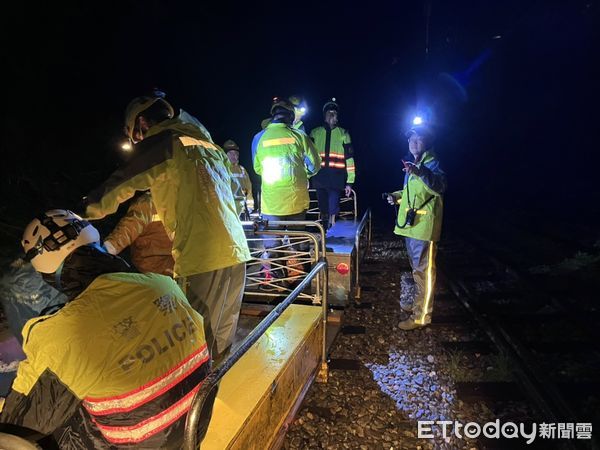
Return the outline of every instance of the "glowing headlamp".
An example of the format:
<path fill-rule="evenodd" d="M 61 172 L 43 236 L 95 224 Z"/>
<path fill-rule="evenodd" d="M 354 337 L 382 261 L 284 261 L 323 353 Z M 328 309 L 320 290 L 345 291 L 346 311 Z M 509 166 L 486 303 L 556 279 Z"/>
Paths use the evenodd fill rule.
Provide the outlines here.
<path fill-rule="evenodd" d="M 415 125 L 421 125 L 423 124 L 423 120 L 422 117 L 419 116 L 415 116 L 413 119 L 412 124 Z"/>
<path fill-rule="evenodd" d="M 125 151 L 123 152 L 128 152 L 132 151 L 133 147 L 131 142 L 130 140 L 126 140 L 121 143 L 121 150 Z"/>
<path fill-rule="evenodd" d="M 303 116 L 307 113 L 308 109 L 305 102 L 304 101 L 294 107 L 297 115 Z"/>

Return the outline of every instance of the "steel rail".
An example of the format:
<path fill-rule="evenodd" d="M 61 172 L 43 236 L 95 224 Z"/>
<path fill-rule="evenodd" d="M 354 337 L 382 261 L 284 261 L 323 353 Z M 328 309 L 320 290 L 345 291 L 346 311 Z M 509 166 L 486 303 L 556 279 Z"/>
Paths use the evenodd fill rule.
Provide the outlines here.
<path fill-rule="evenodd" d="M 516 337 L 512 335 L 502 324 L 496 321 L 477 306 L 478 302 L 477 298 L 463 282 L 456 279 L 453 274 L 446 269 L 440 271 L 456 297 L 499 350 L 503 354 L 512 360 L 514 364 L 512 368 L 515 373 L 518 382 L 537 409 L 540 416 L 544 421 L 563 422 L 577 422 L 575 414 L 545 373 L 533 362 L 535 358 Z M 574 450 L 578 448 L 570 441 L 560 442 L 560 448 Z"/>

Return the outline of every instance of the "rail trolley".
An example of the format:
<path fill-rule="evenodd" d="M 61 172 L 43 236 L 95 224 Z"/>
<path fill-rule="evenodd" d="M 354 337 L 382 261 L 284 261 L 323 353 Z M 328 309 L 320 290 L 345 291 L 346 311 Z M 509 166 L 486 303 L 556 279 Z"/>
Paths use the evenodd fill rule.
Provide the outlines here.
<path fill-rule="evenodd" d="M 201 449 L 217 449 L 278 448 L 312 381 L 326 382 L 328 377 L 327 352 L 343 320 L 343 309 L 352 302 L 360 302 L 360 262 L 369 249 L 371 238 L 371 213 L 368 209 L 359 219 L 356 192 L 341 201 L 341 218 L 326 232 L 321 225 L 313 190 L 306 222 L 264 222 L 257 218 L 243 223 L 253 259 L 247 263 L 247 277 L 237 342 L 231 355 L 204 383 L 195 398 L 187 418 L 185 450 L 198 448 L 196 433 L 205 398 L 219 385 L 208 431 L 201 444 Z M 279 271 L 279 276 L 268 277 L 266 267 L 272 272 Z"/>
<path fill-rule="evenodd" d="M 368 210 L 359 218 L 355 191 L 349 198 L 342 198 L 340 220 L 327 231 L 321 226 L 314 192 L 311 192 L 311 207 L 304 222 L 264 222 L 259 219 L 243 222 L 252 256 L 247 265 L 246 286 L 236 340 L 229 358 L 213 370 L 196 395 L 187 418 L 184 448 L 221 449 L 276 448 L 281 445 L 287 428 L 313 381 L 326 382 L 328 377 L 327 352 L 343 320 L 343 309 L 352 302 L 360 302 L 360 262 L 370 246 L 371 234 L 371 214 Z M 49 438 L 34 432 L 4 426 L 0 433 L 0 442 L 7 448 L 35 448 L 36 443 L 44 444 Z M 197 438 L 197 426 L 205 397 L 218 386 L 208 433 L 200 443 Z M 0 336 L 0 352 L 10 354 L 19 359 L 25 358 L 16 339 L 7 331 Z M 264 266 L 268 265 L 283 276 L 265 278 Z M 265 242 L 269 242 L 270 255 L 265 258 Z M 10 376 L 2 376 L 0 382 L 10 383 Z"/>

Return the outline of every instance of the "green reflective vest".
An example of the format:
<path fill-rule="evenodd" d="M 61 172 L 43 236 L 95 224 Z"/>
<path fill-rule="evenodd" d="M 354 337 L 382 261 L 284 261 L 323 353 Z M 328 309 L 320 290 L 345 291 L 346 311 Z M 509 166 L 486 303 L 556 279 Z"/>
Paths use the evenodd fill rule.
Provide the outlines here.
<path fill-rule="evenodd" d="M 394 230 L 395 234 L 416 239 L 428 241 L 439 241 L 441 232 L 443 209 L 443 199 L 442 195 L 446 188 L 446 176 L 440 167 L 439 162 L 433 153 L 426 151 L 417 165 L 423 170 L 420 176 L 405 174 L 403 190 L 393 193 L 397 198 L 401 196 L 396 226 Z M 415 218 L 412 225 L 406 223 L 407 215 L 411 208 L 416 210 Z"/>
<path fill-rule="evenodd" d="M 337 127 L 331 130 L 327 127 L 319 127 L 311 130 L 310 137 L 313 139 L 322 159 L 321 166 L 325 168 L 342 171 L 346 171 L 346 184 L 353 184 L 355 181 L 355 164 L 353 154 L 351 138 L 347 130 Z"/>
<path fill-rule="evenodd" d="M 317 150 L 308 136 L 303 132 L 293 129 L 282 123 L 271 123 L 254 137 L 252 146 L 253 162 L 256 173 L 262 177 L 261 192 L 261 211 L 266 214 L 280 216 L 296 214 L 308 209 L 309 197 L 307 185 L 309 177 L 315 174 L 320 169 L 321 160 Z"/>

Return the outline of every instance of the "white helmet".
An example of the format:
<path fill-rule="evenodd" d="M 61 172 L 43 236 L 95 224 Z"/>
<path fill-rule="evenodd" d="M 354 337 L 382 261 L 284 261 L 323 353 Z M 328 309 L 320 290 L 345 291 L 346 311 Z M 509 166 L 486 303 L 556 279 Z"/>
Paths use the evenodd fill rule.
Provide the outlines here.
<path fill-rule="evenodd" d="M 38 218 L 33 219 L 31 223 L 25 229 L 21 243 L 26 254 L 26 258 L 39 273 L 54 273 L 70 253 L 79 247 L 100 241 L 100 234 L 91 224 L 69 210 L 50 210 Z"/>

